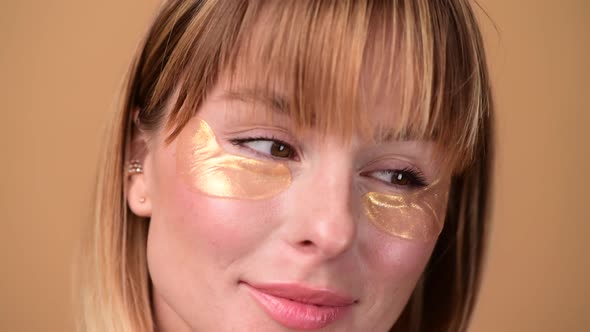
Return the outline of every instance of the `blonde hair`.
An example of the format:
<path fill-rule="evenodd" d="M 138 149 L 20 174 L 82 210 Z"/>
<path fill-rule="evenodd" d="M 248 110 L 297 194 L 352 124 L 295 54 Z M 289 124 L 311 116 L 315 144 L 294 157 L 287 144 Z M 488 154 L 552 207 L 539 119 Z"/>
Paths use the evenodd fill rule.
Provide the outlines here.
<path fill-rule="evenodd" d="M 210 0 L 192 1 L 172 0 L 163 4 L 131 66 L 123 104 L 111 123 L 99 170 L 93 221 L 87 234 L 80 276 L 81 309 L 80 331 L 153 331 L 155 327 L 151 309 L 150 279 L 147 268 L 146 243 L 149 223 L 133 214 L 126 204 L 126 170 L 133 125 L 148 132 L 164 126 L 171 131 L 169 143 L 197 111 L 210 90 L 222 77 L 229 76 L 234 84 L 246 84 L 254 93 L 277 94 L 277 86 L 288 100 L 288 111 L 299 127 L 313 126 L 321 132 L 348 138 L 355 132 L 367 133 L 375 125 L 367 120 L 365 103 L 393 91 L 399 94 L 401 108 L 394 109 L 382 129 L 395 128 L 385 134 L 402 137 L 409 135 L 436 140 L 442 148 L 440 155 L 453 165 L 454 173 L 445 225 L 430 261 L 409 302 L 391 331 L 464 331 L 473 308 L 479 284 L 485 240 L 492 154 L 492 99 L 481 35 L 471 6 L 467 0 L 432 1 L 428 0 L 357 1 L 297 0 L 268 1 L 240 0 Z M 138 110 L 136 122 L 132 121 L 133 112 Z"/>

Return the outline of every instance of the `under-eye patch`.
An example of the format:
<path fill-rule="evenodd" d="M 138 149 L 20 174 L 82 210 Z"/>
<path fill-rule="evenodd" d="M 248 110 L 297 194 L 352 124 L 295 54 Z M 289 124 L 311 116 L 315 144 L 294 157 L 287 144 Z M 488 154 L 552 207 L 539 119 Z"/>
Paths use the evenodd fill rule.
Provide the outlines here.
<path fill-rule="evenodd" d="M 195 118 L 188 123 L 179 136 L 177 150 L 177 170 L 185 179 L 192 189 L 214 197 L 246 199 L 263 199 L 271 197 L 285 190 L 291 184 L 291 173 L 287 166 L 279 162 L 259 160 L 232 154 L 224 150 L 217 141 L 214 133 L 206 122 Z"/>
<path fill-rule="evenodd" d="M 447 193 L 438 182 L 417 192 L 405 194 L 392 194 L 376 192 L 370 192 L 364 195 L 362 199 L 365 213 L 369 220 L 377 227 L 388 234 L 410 240 L 414 240 L 427 241 L 436 238 L 440 233 L 443 227 L 445 210 L 447 199 Z"/>

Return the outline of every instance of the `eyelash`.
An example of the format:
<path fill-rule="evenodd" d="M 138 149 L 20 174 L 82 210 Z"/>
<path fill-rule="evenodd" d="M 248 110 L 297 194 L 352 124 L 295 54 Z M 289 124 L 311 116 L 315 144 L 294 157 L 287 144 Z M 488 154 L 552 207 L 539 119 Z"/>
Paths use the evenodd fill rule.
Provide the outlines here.
<path fill-rule="evenodd" d="M 265 158 L 282 161 L 289 160 L 297 160 L 298 154 L 295 148 L 290 144 L 273 136 L 257 136 L 255 137 L 247 137 L 230 139 L 229 142 L 233 145 L 237 146 L 242 149 L 246 149 L 252 153 Z M 407 167 L 400 169 L 388 169 L 361 173 L 361 175 L 370 177 L 374 180 L 396 188 L 409 189 L 422 188 L 428 186 L 427 180 L 421 171 L 412 167 Z M 256 141 L 265 141 L 289 147 L 293 152 L 293 156 L 289 158 L 278 157 L 255 150 L 244 145 L 244 144 Z M 379 179 L 373 176 L 369 176 L 374 173 L 380 173 L 389 174 L 393 177 L 397 173 L 408 179 L 409 183 L 406 185 L 401 185 Z"/>
<path fill-rule="evenodd" d="M 255 137 L 247 137 L 230 139 L 229 142 L 233 145 L 235 145 L 243 149 L 247 149 L 256 155 L 275 160 L 285 161 L 286 160 L 297 160 L 298 154 L 295 148 L 290 144 L 284 141 L 273 136 L 259 136 Z M 254 149 L 244 146 L 245 143 L 253 142 L 256 141 L 266 141 L 271 142 L 289 147 L 293 152 L 293 156 L 290 158 L 286 158 L 276 157 L 269 154 L 262 153 Z"/>
<path fill-rule="evenodd" d="M 417 169 L 410 167 L 406 167 L 401 169 L 391 169 L 376 171 L 366 172 L 361 175 L 369 175 L 373 173 L 384 173 L 393 176 L 397 173 L 397 174 L 401 174 L 410 182 L 406 185 L 399 185 L 392 182 L 387 182 L 383 180 L 372 177 L 374 180 L 379 181 L 388 185 L 393 186 L 399 188 L 422 188 L 428 186 L 427 180 L 426 179 L 422 172 Z"/>

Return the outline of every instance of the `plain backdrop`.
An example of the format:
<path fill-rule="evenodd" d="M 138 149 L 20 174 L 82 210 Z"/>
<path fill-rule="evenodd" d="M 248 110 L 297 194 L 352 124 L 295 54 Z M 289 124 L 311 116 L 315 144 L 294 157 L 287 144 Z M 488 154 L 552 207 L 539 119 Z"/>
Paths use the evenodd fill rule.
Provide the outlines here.
<path fill-rule="evenodd" d="M 159 2 L 155 0 L 116 0 L 88 1 L 76 0 L 14 1 L 0 0 L 0 308 L 0 331 L 73 331 L 70 297 L 70 265 L 81 224 L 88 222 L 92 183 L 104 124 L 116 104 L 116 98 L 129 61 Z M 587 239 L 590 235 L 590 107 L 590 1 L 510 0 L 479 0 L 498 28 L 484 17 L 482 23 L 487 42 L 497 106 L 498 143 L 491 239 L 481 295 L 470 332 L 521 332 L 588 331 L 590 324 L 590 259 Z"/>

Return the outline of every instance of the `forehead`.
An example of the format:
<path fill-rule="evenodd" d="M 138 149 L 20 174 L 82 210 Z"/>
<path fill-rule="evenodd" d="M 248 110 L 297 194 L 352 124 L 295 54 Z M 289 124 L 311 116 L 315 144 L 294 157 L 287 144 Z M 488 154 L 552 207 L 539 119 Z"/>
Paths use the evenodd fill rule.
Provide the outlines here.
<path fill-rule="evenodd" d="M 271 2 L 261 7 L 256 7 L 246 17 L 235 51 L 219 82 L 226 87 L 228 95 L 238 100 L 257 101 L 274 109 L 281 109 L 291 117 L 299 128 L 311 128 L 347 139 L 354 134 L 364 136 L 431 137 L 431 132 L 426 132 L 429 107 L 422 107 L 420 92 L 416 85 L 423 82 L 413 74 L 420 72 L 417 67 L 420 62 L 412 59 L 418 55 L 411 52 L 401 52 L 401 26 L 397 29 L 392 16 L 382 15 L 377 7 L 368 12 L 362 5 L 355 4 L 327 5 L 321 2 L 286 1 L 279 4 Z M 382 8 L 388 14 L 394 13 L 393 8 Z M 314 3 L 317 7 L 311 8 L 309 3 Z"/>
<path fill-rule="evenodd" d="M 321 133 L 339 136 L 345 140 L 357 135 L 368 137 L 423 138 L 439 141 L 451 147 L 462 145 L 463 135 L 454 128 L 468 128 L 472 117 L 461 117 L 456 109 L 456 94 L 447 92 L 460 89 L 444 79 L 446 72 L 451 72 L 454 67 L 446 67 L 444 52 L 449 52 L 447 48 L 439 48 L 425 27 L 432 18 L 419 17 L 412 6 L 405 9 L 386 2 L 374 2 L 370 8 L 364 6 L 363 2 L 287 1 L 261 2 L 248 7 L 240 23 L 226 23 L 236 32 L 230 48 L 221 50 L 215 76 L 208 89 L 208 97 L 215 86 L 227 86 L 228 95 L 235 100 L 262 105 L 271 110 L 283 110 L 298 128 L 313 128 Z M 187 97 L 200 101 L 204 98 L 189 91 Z M 201 75 L 194 74 L 188 80 L 201 81 Z M 445 151 L 448 155 L 459 152 L 457 147 L 454 151 Z M 447 77 L 461 79 L 456 74 Z M 437 7 L 428 1 L 427 6 Z"/>

